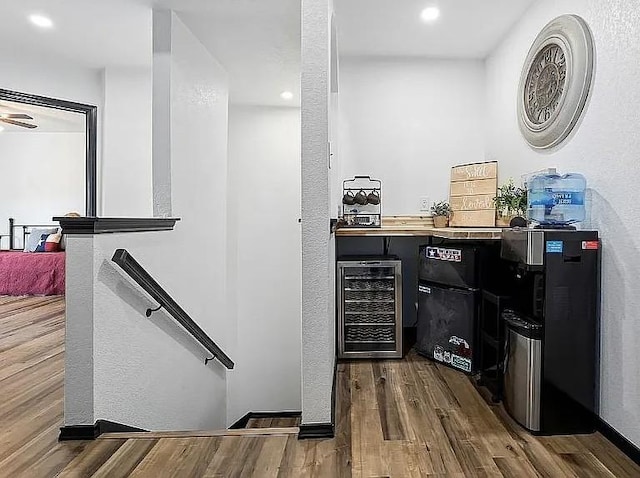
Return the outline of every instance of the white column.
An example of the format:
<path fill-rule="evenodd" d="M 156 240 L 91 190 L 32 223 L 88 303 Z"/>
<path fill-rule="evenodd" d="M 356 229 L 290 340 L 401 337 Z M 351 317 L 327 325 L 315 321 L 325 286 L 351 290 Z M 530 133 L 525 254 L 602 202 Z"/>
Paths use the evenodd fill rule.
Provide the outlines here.
<path fill-rule="evenodd" d="M 153 189 L 153 216 L 158 217 L 170 217 L 172 213 L 171 180 L 171 53 L 173 12 L 166 10 L 153 10 L 153 52 L 152 125 L 152 167 Z"/>
<path fill-rule="evenodd" d="M 331 310 L 329 209 L 329 126 L 328 122 L 330 77 L 330 14 L 331 6 L 329 0 L 302 0 L 302 67 L 301 90 L 302 152 L 301 172 L 302 176 L 302 425 L 332 423 L 331 398 L 335 352 L 335 325 Z"/>
<path fill-rule="evenodd" d="M 93 425 L 95 421 L 94 416 L 94 393 L 93 318 L 94 257 L 93 253 L 94 241 L 93 235 L 66 235 L 66 310 L 64 399 L 64 422 L 65 426 L 80 425 Z"/>

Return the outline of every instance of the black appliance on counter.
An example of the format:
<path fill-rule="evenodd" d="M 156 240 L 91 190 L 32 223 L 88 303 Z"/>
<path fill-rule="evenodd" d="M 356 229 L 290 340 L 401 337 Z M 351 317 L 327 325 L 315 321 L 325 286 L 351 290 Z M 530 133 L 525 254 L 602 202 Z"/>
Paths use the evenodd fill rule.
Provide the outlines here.
<path fill-rule="evenodd" d="M 494 281 L 497 276 L 499 257 L 499 249 L 497 244 L 488 242 L 483 244 L 463 243 L 445 243 L 439 246 L 431 245 L 420 247 L 419 259 L 418 314 L 416 350 L 419 354 L 465 372 L 472 373 L 477 372 L 479 361 L 479 349 L 478 326 L 481 289 Z"/>
<path fill-rule="evenodd" d="M 533 432 L 544 434 L 589 433 L 595 430 L 595 419 L 598 408 L 598 376 L 599 350 L 600 244 L 597 231 L 515 229 L 503 231 L 501 256 L 510 263 L 511 309 L 503 313 L 507 337 L 504 365 L 504 400 L 506 409 L 516 421 Z"/>

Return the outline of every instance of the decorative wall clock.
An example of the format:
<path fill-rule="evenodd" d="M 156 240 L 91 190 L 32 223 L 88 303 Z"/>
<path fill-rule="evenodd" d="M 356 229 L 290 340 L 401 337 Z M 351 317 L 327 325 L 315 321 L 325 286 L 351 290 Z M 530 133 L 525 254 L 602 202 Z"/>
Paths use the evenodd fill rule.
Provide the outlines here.
<path fill-rule="evenodd" d="M 520 129 L 526 141 L 535 149 L 547 149 L 558 145 L 565 140 L 577 123 L 585 107 L 592 83 L 595 53 L 592 35 L 588 25 L 581 17 L 574 15 L 563 15 L 548 23 L 537 37 L 528 53 L 522 72 L 518 93 L 518 117 Z"/>

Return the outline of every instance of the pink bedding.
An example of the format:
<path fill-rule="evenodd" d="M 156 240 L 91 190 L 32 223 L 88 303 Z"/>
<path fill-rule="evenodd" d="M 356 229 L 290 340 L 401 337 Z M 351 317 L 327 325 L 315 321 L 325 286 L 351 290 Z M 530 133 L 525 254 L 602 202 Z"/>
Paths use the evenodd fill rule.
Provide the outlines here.
<path fill-rule="evenodd" d="M 0 295 L 65 295 L 65 252 L 39 253 L 29 253 L 13 251 L 0 251 Z"/>

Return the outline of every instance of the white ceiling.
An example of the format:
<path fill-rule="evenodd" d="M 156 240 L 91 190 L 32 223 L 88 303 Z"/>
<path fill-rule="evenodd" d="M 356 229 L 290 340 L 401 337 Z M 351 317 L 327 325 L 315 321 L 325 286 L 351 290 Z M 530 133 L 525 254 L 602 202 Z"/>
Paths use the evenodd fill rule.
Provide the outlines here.
<path fill-rule="evenodd" d="M 151 66 L 151 10 L 153 6 L 174 9 L 199 39 L 222 64 L 229 73 L 231 101 L 236 103 L 290 106 L 299 105 L 300 69 L 300 0 L 0 0 L 0 56 L 5 51 L 93 68 L 116 66 Z M 422 8 L 439 0 L 335 0 L 339 48 L 341 55 L 366 55 L 482 58 L 492 49 L 534 0 L 440 0 L 441 18 L 432 25 L 424 25 L 418 17 Z M 45 14 L 53 20 L 55 26 L 49 30 L 38 29 L 29 23 L 28 15 L 33 13 Z M 293 91 L 294 98 L 288 101 L 279 97 L 284 90 Z"/>
<path fill-rule="evenodd" d="M 300 0 L 40 0 L 18 1 L 0 0 L 0 56 L 3 50 L 18 51 L 30 57 L 53 59 L 62 63 L 71 63 L 90 68 L 100 68 L 112 66 L 150 66 L 152 59 L 152 6 L 174 9 L 201 41 L 223 65 L 229 74 L 231 101 L 237 103 L 262 104 L 289 106 L 299 104 L 300 48 Z M 37 28 L 30 24 L 28 16 L 33 13 L 44 14 L 52 19 L 54 27 L 48 30 Z M 288 101 L 280 98 L 280 93 L 286 90 L 292 91 L 295 97 Z"/>
<path fill-rule="evenodd" d="M 6 48 L 36 57 L 54 58 L 62 63 L 71 63 L 92 68 L 101 68 L 107 66 L 151 66 L 151 10 L 142 0 L 0 0 L 0 51 Z M 52 19 L 54 26 L 50 29 L 41 29 L 34 26 L 28 21 L 28 16 L 35 13 L 45 15 Z"/>
<path fill-rule="evenodd" d="M 288 106 L 299 105 L 300 75 L 300 0 L 179 0 L 168 2 L 179 12 L 179 16 L 229 73 L 231 101 L 237 103 Z M 291 91 L 294 96 L 290 101 L 279 98 L 282 91 Z"/>
<path fill-rule="evenodd" d="M 485 58 L 535 0 L 335 0 L 336 18 L 340 55 L 359 56 L 409 56 L 443 58 Z M 439 6 L 440 18 L 431 24 L 425 24 L 420 17 L 421 10 L 429 6 Z"/>
<path fill-rule="evenodd" d="M 16 133 L 70 132 L 77 133 L 85 132 L 85 114 L 72 112 L 56 109 L 0 100 L 0 114 L 7 113 L 23 113 L 31 116 L 34 120 L 18 120 L 23 122 L 37 125 L 37 128 L 31 129 L 0 122 L 0 126 L 4 128 L 3 134 L 15 132 Z"/>

